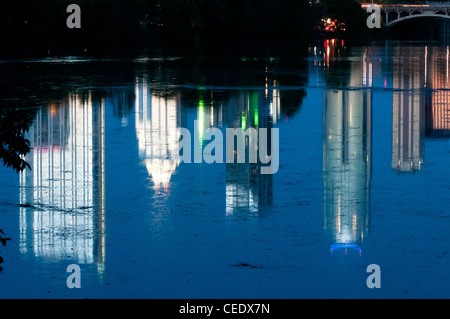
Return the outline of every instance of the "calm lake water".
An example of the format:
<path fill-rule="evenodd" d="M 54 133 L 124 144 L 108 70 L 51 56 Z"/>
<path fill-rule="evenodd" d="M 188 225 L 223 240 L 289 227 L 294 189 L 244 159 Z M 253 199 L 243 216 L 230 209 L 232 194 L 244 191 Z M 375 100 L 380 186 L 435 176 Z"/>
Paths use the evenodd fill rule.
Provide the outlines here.
<path fill-rule="evenodd" d="M 91 59 L 83 56 L 0 62 L 0 103 L 28 108 L 33 119 L 27 136 L 33 148 L 26 158 L 32 169 L 17 174 L 10 168 L 0 166 L 0 226 L 12 241 L 0 249 L 4 269 L 0 279 L 0 297 L 9 298 L 450 298 L 450 142 L 450 118 L 449 45 L 440 43 L 386 42 L 353 48 L 337 38 L 312 45 L 306 58 L 241 58 L 200 63 L 184 58 Z M 207 128 L 219 128 L 225 137 L 226 128 L 267 128 L 279 131 L 279 166 L 276 174 L 261 174 L 262 163 L 187 163 L 178 157 L 182 127 L 190 131 L 192 159 L 210 142 L 204 134 Z M 66 284 L 68 264 L 81 265 L 81 289 L 69 289 Z M 369 289 L 366 284 L 369 264 L 379 264 L 381 271 L 381 289 Z M 268 141 L 277 142 L 271 134 Z"/>

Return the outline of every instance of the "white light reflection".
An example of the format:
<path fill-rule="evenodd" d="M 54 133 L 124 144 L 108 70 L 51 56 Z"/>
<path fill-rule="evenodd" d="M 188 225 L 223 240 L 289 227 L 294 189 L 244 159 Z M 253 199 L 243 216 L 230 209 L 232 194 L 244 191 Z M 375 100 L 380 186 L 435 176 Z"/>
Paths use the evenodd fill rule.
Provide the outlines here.
<path fill-rule="evenodd" d="M 84 98 L 78 95 L 70 94 L 68 99 L 59 104 L 53 102 L 46 108 L 40 109 L 30 129 L 28 137 L 33 148 L 26 158 L 32 167 L 31 171 L 23 171 L 20 175 L 20 201 L 21 205 L 20 216 L 20 252 L 30 253 L 50 261 L 56 261 L 69 259 L 81 263 L 97 263 L 100 272 L 103 271 L 105 254 L 104 227 L 104 102 L 94 108 L 90 94 Z"/>
<path fill-rule="evenodd" d="M 371 149 L 371 109 L 372 99 L 370 90 L 339 90 L 329 89 L 324 91 L 323 146 L 324 200 L 324 229 L 331 241 L 331 252 L 344 248 L 346 253 L 350 249 L 360 251 L 364 236 L 368 232 L 370 208 Z M 351 62 L 350 86 L 360 87 L 367 78 L 364 70 L 369 70 L 370 58 L 364 57 L 364 63 L 356 62 Z"/>
<path fill-rule="evenodd" d="M 272 205 L 272 174 L 260 175 L 260 163 L 249 163 L 247 156 L 245 163 L 226 163 L 226 216 L 230 216 L 237 215 L 241 213 L 248 214 L 260 214 L 262 209 Z M 246 123 L 246 127 L 270 129 L 280 112 L 279 91 L 271 88 L 266 97 L 266 90 L 262 91 L 242 91 L 236 96 L 231 97 L 223 108 L 225 113 L 224 118 L 228 127 L 238 128 L 242 126 L 242 122 Z M 250 144 L 247 139 L 245 153 L 250 154 Z M 255 143 L 255 147 L 258 148 L 258 143 Z M 253 151 L 257 152 L 257 148 Z"/>
<path fill-rule="evenodd" d="M 416 91 L 424 88 L 427 84 L 427 72 L 423 73 L 422 70 L 427 69 L 428 51 L 426 47 L 424 53 L 421 48 L 415 47 L 398 47 L 394 49 L 393 69 L 393 88 L 396 89 L 393 93 L 392 150 L 392 168 L 404 172 L 411 172 L 422 169 L 424 153 L 424 144 L 423 139 L 425 131 L 425 109 L 426 95 Z"/>
<path fill-rule="evenodd" d="M 135 125 L 139 151 L 139 156 L 144 160 L 148 173 L 151 177 L 154 184 L 155 189 L 162 187 L 167 189 L 171 177 L 180 163 L 179 149 L 180 129 L 180 98 L 178 95 L 174 97 L 166 97 L 151 93 L 146 78 L 139 78 L 136 82 Z"/>

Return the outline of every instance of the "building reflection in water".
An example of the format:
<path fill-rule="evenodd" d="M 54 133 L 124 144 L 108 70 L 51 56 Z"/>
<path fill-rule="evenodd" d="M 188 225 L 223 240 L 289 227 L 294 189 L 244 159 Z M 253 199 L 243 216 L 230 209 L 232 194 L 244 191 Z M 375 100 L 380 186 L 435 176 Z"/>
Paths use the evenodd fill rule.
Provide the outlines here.
<path fill-rule="evenodd" d="M 181 132 L 181 127 L 187 127 L 182 115 L 180 92 L 165 96 L 152 91 L 145 76 L 137 78 L 135 92 L 136 100 L 135 104 L 136 116 L 135 122 L 140 156 L 144 161 L 156 189 L 162 187 L 167 188 L 170 182 L 170 178 L 182 161 L 179 155 Z M 202 149 L 193 149 L 194 152 L 202 152 L 204 146 L 210 142 L 203 139 L 203 134 L 206 129 L 214 127 L 219 128 L 223 126 L 243 129 L 264 127 L 270 129 L 275 121 L 280 118 L 280 95 L 278 90 L 267 85 L 264 90 L 256 91 L 247 91 L 243 90 L 236 94 L 219 90 L 199 90 L 196 117 L 196 128 L 199 132 L 190 132 L 191 136 L 199 139 L 197 143 L 193 143 L 192 147 L 201 145 Z M 257 213 L 262 208 L 272 204 L 272 178 L 270 174 L 261 175 L 259 163 L 249 163 L 248 156 L 246 163 L 236 163 L 226 164 L 226 214 L 230 215 L 238 211 Z M 247 139 L 246 146 L 246 155 L 249 151 L 249 144 Z M 271 154 L 270 143 L 267 153 Z M 226 137 L 225 130 L 222 137 Z"/>
<path fill-rule="evenodd" d="M 179 147 L 181 119 L 180 112 L 181 107 L 179 94 L 167 96 L 161 93 L 152 92 L 149 85 L 146 77 L 141 77 L 136 79 L 135 122 L 135 126 L 138 143 L 139 153 L 139 157 L 144 160 L 149 176 L 151 176 L 155 189 L 159 189 L 160 187 L 167 188 L 171 177 L 180 163 Z"/>
<path fill-rule="evenodd" d="M 134 87 L 130 88 L 127 87 L 126 89 L 116 89 L 106 95 L 105 100 L 105 106 L 107 109 L 110 108 L 113 110 L 113 114 L 119 118 L 121 127 L 128 127 L 129 114 L 133 111 L 135 102 L 135 91 Z"/>
<path fill-rule="evenodd" d="M 32 167 L 32 171 L 26 170 L 20 174 L 20 201 L 21 205 L 20 216 L 20 249 L 22 253 L 30 253 L 50 261 L 72 260 L 78 263 L 97 263 L 99 273 L 103 273 L 105 257 L 105 224 L 104 213 L 105 209 L 104 116 L 104 101 L 93 103 L 90 92 L 88 96 L 71 94 L 63 101 L 50 103 L 48 107 L 39 110 L 27 137 L 31 141 L 32 149 L 26 158 Z"/>
<path fill-rule="evenodd" d="M 351 70 L 349 82 L 349 87 L 360 88 L 355 90 L 325 89 L 323 99 L 323 167 L 324 189 L 324 230 L 331 242 L 331 252 L 341 249 L 354 249 L 361 253 L 362 242 L 369 229 L 370 202 L 371 159 L 372 109 L 372 98 L 370 89 L 372 76 L 372 64 L 369 52 L 364 51 L 362 62 L 351 62 Z"/>
<path fill-rule="evenodd" d="M 393 86 L 395 90 L 393 94 L 393 125 L 392 148 L 392 168 L 405 172 L 413 172 L 422 169 L 425 151 L 424 136 L 436 138 L 450 136 L 450 117 L 449 64 L 449 46 L 445 47 L 394 47 L 393 70 Z"/>
<path fill-rule="evenodd" d="M 260 174 L 260 167 L 261 164 L 259 160 L 255 163 L 250 163 L 246 156 L 246 163 L 226 163 L 226 215 L 229 216 L 239 213 L 256 213 L 261 214 L 264 209 L 271 206 L 273 193 L 272 188 L 272 174 Z M 251 127 L 257 130 L 260 128 L 267 128 L 268 134 L 268 153 L 271 154 L 270 145 L 270 131 L 274 124 L 280 118 L 280 95 L 278 90 L 274 87 L 269 88 L 267 85 L 264 91 L 242 91 L 237 95 L 231 97 L 227 102 L 224 108 L 225 112 L 224 117 L 228 127 L 233 128 L 238 128 L 245 130 Z M 252 146 L 246 137 L 245 151 L 247 156 Z M 258 133 L 258 139 L 253 145 L 255 152 L 258 152 L 259 135 Z M 236 162 L 237 153 L 235 152 L 235 162 Z"/>
<path fill-rule="evenodd" d="M 394 91 L 393 95 L 392 136 L 392 168 L 404 172 L 412 172 L 417 170 L 421 170 L 424 159 L 424 141 L 423 141 L 425 130 L 425 108 L 427 96 L 424 89 L 429 84 L 426 80 L 427 76 L 427 60 L 428 51 L 418 47 L 395 47 L 393 55 L 393 87 Z"/>
<path fill-rule="evenodd" d="M 201 90 L 198 100 L 197 113 L 197 128 L 198 132 L 199 144 L 200 145 L 204 146 L 205 142 L 203 138 L 203 134 L 206 129 L 216 127 L 222 127 L 223 123 L 223 101 L 216 97 L 222 95 L 212 90 L 208 94 Z M 203 152 L 199 149 L 193 151 L 197 152 Z"/>
<path fill-rule="evenodd" d="M 440 137 L 450 137 L 450 93 L 449 70 L 449 63 L 450 57 L 449 46 L 444 47 L 427 47 L 427 87 L 431 89 L 431 99 L 427 98 L 426 113 L 426 129 L 425 133 L 427 137 L 439 138 Z"/>

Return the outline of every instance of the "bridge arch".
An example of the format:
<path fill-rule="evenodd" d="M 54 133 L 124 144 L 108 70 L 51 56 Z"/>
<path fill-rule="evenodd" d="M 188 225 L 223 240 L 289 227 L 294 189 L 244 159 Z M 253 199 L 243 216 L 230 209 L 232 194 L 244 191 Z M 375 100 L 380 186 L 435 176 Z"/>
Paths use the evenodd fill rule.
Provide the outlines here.
<path fill-rule="evenodd" d="M 424 17 L 431 18 L 446 19 L 450 19 L 450 2 L 428 2 L 424 2 L 413 4 L 383 4 L 377 5 L 383 14 L 386 27 L 390 27 L 407 20 Z M 366 3 L 362 3 L 361 6 L 365 11 L 374 4 Z"/>

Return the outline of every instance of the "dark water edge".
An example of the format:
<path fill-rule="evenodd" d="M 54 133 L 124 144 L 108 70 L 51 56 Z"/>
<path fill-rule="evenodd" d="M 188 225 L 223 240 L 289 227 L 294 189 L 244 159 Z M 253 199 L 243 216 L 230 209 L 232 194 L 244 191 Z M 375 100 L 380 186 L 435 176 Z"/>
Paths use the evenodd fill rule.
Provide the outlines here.
<path fill-rule="evenodd" d="M 211 61 L 233 59 L 245 57 L 259 58 L 278 57 L 295 59 L 308 56 L 308 48 L 329 39 L 344 39 L 347 47 L 359 47 L 369 45 L 374 42 L 395 41 L 418 41 L 447 42 L 450 35 L 435 29 L 425 30 L 416 24 L 406 24 L 393 28 L 384 28 L 367 32 L 363 29 L 360 34 L 326 33 L 315 32 L 300 39 L 293 39 L 268 42 L 262 42 L 258 40 L 235 42 L 218 39 L 214 41 L 195 41 L 176 43 L 165 41 L 146 41 L 140 44 L 123 42 L 119 41 L 98 46 L 81 47 L 60 45 L 52 46 L 28 46 L 24 44 L 15 44 L 5 47 L 4 43 L 0 43 L 0 60 L 12 60 L 48 58 L 71 56 L 99 59 L 131 59 L 139 57 L 157 58 L 172 57 L 182 57 L 194 63 L 201 63 Z"/>
<path fill-rule="evenodd" d="M 0 44 L 0 58 L 5 59 L 38 58 L 64 56 L 75 56 L 99 58 L 132 58 L 141 56 L 154 57 L 181 56 L 201 60 L 209 57 L 220 58 L 247 56 L 261 57 L 270 56 L 293 56 L 306 55 L 306 51 L 309 44 L 323 39 L 325 37 L 319 36 L 315 36 L 307 39 L 283 41 L 270 43 L 264 42 L 252 41 L 232 42 L 219 39 L 217 41 L 176 43 L 159 41 L 151 41 L 151 43 L 137 44 L 132 44 L 119 41 L 98 46 L 66 46 L 62 45 L 56 46 L 29 46 L 13 45 L 6 48 Z"/>

